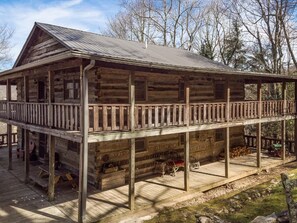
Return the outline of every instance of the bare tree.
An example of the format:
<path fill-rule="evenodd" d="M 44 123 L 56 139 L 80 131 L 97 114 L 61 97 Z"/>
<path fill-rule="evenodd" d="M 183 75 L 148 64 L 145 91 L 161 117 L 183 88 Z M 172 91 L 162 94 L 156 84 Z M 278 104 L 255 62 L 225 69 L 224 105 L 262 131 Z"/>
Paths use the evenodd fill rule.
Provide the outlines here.
<path fill-rule="evenodd" d="M 2 69 L 5 64 L 11 61 L 10 50 L 11 48 L 10 41 L 13 34 L 13 30 L 10 28 L 9 28 L 7 24 L 2 24 L 4 25 L 0 25 L 0 69 Z"/>

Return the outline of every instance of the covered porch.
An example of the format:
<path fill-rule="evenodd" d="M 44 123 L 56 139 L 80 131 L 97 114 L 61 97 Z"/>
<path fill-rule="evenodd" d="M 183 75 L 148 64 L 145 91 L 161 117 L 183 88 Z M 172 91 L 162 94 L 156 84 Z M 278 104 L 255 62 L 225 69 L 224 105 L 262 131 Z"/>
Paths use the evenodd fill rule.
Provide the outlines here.
<path fill-rule="evenodd" d="M 142 179 L 135 183 L 135 196 L 136 210 L 151 209 L 156 210 L 172 203 L 176 203 L 177 197 L 181 201 L 195 196 L 199 193 L 250 175 L 258 173 L 256 152 L 248 155 L 230 159 L 229 179 L 225 177 L 225 165 L 224 161 L 219 161 L 203 165 L 198 169 L 189 173 L 189 182 L 190 190 L 186 193 L 184 183 L 184 171 L 178 171 L 175 177 L 169 175 L 154 177 L 146 179 Z M 40 188 L 32 185 L 31 183 L 26 185 L 22 183 L 17 184 L 18 190 L 10 186 L 11 182 L 7 180 L 3 180 L 0 184 L 0 194 L 7 194 L 0 199 L 6 199 L 0 205 L 0 222 L 16 222 L 16 220 L 26 219 L 30 218 L 30 215 L 40 217 L 30 219 L 30 222 L 37 222 L 42 218 L 51 219 L 70 220 L 77 221 L 78 209 L 77 190 L 73 189 L 67 184 L 62 184 L 56 187 L 56 199 L 52 202 L 48 202 L 46 192 Z M 130 213 L 128 202 L 129 198 L 128 185 L 123 186 L 113 189 L 102 191 L 88 185 L 88 189 L 86 213 L 86 221 L 91 222 L 105 218 L 110 218 L 124 214 L 126 215 Z M 1 173 L 5 174 L 17 180 L 23 181 L 25 176 L 25 169 L 24 162 L 16 156 L 16 148 L 13 148 L 13 161 L 12 170 L 7 171 L 8 163 L 8 149 L 4 148 L 0 150 L 0 163 Z M 295 156 L 288 156 L 285 161 L 278 157 L 273 157 L 262 154 L 262 169 L 267 169 L 288 162 L 296 160 Z M 37 174 L 38 166 L 31 166 L 30 174 Z M 17 191 L 24 189 L 27 191 L 25 196 Z M 17 210 L 10 214 L 9 209 Z M 22 201 L 22 199 L 26 199 L 26 206 Z M 52 211 L 59 214 L 54 216 Z"/>

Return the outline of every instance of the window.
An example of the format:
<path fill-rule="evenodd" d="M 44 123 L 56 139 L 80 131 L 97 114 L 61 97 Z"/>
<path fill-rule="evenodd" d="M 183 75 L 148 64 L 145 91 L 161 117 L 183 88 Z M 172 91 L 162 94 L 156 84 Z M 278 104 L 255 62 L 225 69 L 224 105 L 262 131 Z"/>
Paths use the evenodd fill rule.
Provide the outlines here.
<path fill-rule="evenodd" d="M 67 99 L 79 99 L 80 97 L 80 90 L 79 92 L 80 86 L 80 81 L 78 80 L 68 80 L 66 81 L 65 79 L 64 84 L 64 90 L 65 90 L 64 94 L 64 98 Z"/>
<path fill-rule="evenodd" d="M 139 138 L 135 139 L 135 151 L 136 153 L 143 152 L 147 151 L 147 147 L 145 138 Z"/>
<path fill-rule="evenodd" d="M 179 81 L 179 87 L 178 100 L 180 101 L 184 101 L 185 97 L 185 83 L 183 81 Z"/>
<path fill-rule="evenodd" d="M 214 88 L 215 88 L 214 90 L 215 92 L 214 91 L 215 95 L 215 99 L 225 99 L 225 84 L 223 83 L 215 83 Z"/>
<path fill-rule="evenodd" d="M 67 149 L 71 151 L 75 152 L 79 154 L 80 152 L 80 143 L 74 142 L 72 141 L 68 141 L 68 148 Z"/>
<path fill-rule="evenodd" d="M 145 80 L 135 80 L 135 100 L 138 101 L 146 101 L 147 99 L 147 81 Z"/>
<path fill-rule="evenodd" d="M 44 102 L 46 98 L 46 89 L 45 82 L 41 80 L 39 80 L 38 83 L 38 101 L 40 102 Z"/>
<path fill-rule="evenodd" d="M 185 144 L 185 135 L 184 134 L 180 134 L 179 137 L 179 144 L 180 146 L 184 146 Z"/>
<path fill-rule="evenodd" d="M 218 142 L 219 141 L 223 141 L 224 139 L 224 129 L 216 129 L 215 132 L 215 141 Z"/>

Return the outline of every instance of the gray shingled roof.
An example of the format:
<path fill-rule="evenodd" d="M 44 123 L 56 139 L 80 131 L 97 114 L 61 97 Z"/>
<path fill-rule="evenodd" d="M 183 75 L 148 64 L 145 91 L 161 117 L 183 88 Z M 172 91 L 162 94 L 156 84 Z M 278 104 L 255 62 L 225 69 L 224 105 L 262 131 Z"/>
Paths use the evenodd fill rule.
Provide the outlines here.
<path fill-rule="evenodd" d="M 185 50 L 148 44 L 148 48 L 146 50 L 143 43 L 108 37 L 93 33 L 68 28 L 42 23 L 36 23 L 36 26 L 47 32 L 59 41 L 70 50 L 76 52 L 88 55 L 91 55 L 131 61 L 165 65 L 192 68 L 216 70 L 235 71 L 233 69 L 220 63 L 215 62 L 197 54 Z"/>

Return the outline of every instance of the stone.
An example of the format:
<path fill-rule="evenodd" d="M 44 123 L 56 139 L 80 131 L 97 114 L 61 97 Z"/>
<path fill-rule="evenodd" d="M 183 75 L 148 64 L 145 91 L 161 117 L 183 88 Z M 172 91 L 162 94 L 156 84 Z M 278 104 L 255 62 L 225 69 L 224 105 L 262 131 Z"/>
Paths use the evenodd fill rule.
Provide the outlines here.
<path fill-rule="evenodd" d="M 206 216 L 200 216 L 197 221 L 197 223 L 214 223 L 212 219 Z"/>
<path fill-rule="evenodd" d="M 268 217 L 262 216 L 258 216 L 252 221 L 250 222 L 253 223 L 276 223 L 277 221 L 276 217 Z"/>

